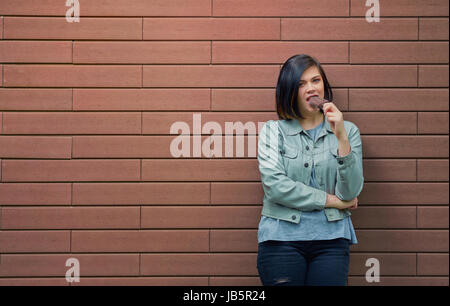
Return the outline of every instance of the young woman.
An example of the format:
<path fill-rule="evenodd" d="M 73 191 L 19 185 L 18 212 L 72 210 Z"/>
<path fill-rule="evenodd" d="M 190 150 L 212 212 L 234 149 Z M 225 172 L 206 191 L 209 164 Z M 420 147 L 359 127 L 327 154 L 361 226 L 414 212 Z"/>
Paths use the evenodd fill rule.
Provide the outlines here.
<path fill-rule="evenodd" d="M 347 282 L 349 263 L 349 245 L 358 243 L 350 217 L 350 209 L 355 209 L 358 204 L 357 198 L 363 187 L 362 145 L 358 127 L 351 122 L 345 121 L 341 112 L 333 102 L 333 94 L 323 69 L 317 60 L 307 55 L 301 54 L 289 58 L 284 64 L 280 72 L 276 92 L 276 106 L 279 119 L 266 122 L 259 135 L 258 150 L 258 160 L 264 194 L 262 214 L 258 231 L 258 249 L 257 266 L 262 285 L 291 285 L 295 286 L 312 285 L 345 286 Z M 313 95 L 327 100 L 322 109 L 313 106 Z"/>

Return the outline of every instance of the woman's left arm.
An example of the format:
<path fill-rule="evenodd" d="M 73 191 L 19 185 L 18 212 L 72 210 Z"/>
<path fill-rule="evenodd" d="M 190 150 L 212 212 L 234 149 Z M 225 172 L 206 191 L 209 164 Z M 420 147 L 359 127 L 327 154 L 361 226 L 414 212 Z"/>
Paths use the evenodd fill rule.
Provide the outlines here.
<path fill-rule="evenodd" d="M 337 176 L 337 183 L 335 189 L 335 194 L 340 200 L 349 201 L 357 197 L 362 191 L 364 183 L 362 149 L 362 145 L 359 128 L 354 124 L 348 121 L 348 134 L 344 126 L 344 122 L 342 114 L 332 102 L 325 104 L 323 108 L 332 129 L 338 140 L 338 147 L 337 151 L 332 153 L 338 161 Z"/>

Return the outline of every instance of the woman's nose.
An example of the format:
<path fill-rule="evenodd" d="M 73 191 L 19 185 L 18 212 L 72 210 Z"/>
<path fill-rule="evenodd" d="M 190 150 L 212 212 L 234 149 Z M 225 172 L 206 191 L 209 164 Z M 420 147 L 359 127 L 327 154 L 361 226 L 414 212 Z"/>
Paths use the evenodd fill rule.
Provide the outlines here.
<path fill-rule="evenodd" d="M 315 89 L 312 83 L 307 83 L 307 87 L 306 88 L 307 92 L 309 92 Z"/>

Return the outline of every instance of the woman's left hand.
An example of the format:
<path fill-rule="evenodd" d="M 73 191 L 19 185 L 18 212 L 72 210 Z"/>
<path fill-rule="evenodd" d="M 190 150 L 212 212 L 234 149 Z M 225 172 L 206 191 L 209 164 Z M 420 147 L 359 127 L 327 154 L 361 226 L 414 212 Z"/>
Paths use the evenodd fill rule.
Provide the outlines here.
<path fill-rule="evenodd" d="M 355 205 L 351 206 L 351 207 L 348 208 L 352 210 L 353 210 L 357 208 L 358 206 L 358 202 L 359 204 L 358 199 L 359 198 L 355 198 L 356 200 L 356 201 Z"/>
<path fill-rule="evenodd" d="M 333 132 L 338 139 L 345 138 L 347 135 L 345 130 L 344 123 L 343 115 L 333 102 L 324 103 L 323 108 L 324 113 L 328 121 Z"/>

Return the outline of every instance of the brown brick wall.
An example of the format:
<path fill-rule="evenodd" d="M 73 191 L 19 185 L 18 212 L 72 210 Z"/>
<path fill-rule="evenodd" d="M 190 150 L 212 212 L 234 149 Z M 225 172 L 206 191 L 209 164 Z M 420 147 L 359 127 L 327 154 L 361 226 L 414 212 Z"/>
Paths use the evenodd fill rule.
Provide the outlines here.
<path fill-rule="evenodd" d="M 365 185 L 360 197 L 360 207 L 352 215 L 359 243 L 351 248 L 349 285 L 449 285 L 449 231 L 449 20 L 447 0 L 380 0 L 381 22 L 367 23 L 365 0 L 142 0 L 80 1 L 80 23 L 67 23 L 65 1 L 1 0 L 0 8 L 0 285 L 261 285 L 256 268 L 257 234 L 263 195 L 256 158 L 247 148 L 251 135 L 229 136 L 236 148 L 238 138 L 244 137 L 245 156 L 226 156 L 222 141 L 222 157 L 193 156 L 193 115 L 201 114 L 202 123 L 216 121 L 224 131 L 225 122 L 262 122 L 277 118 L 274 106 L 274 92 L 280 67 L 291 55 L 305 53 L 314 56 L 322 63 L 335 94 L 335 103 L 347 119 L 360 127 L 363 144 Z M 184 120 L 190 127 L 191 157 L 176 158 L 170 153 L 171 124 Z M 381 283 L 366 283 L 366 260 L 373 257 L 380 261 Z M 81 283 L 66 283 L 66 260 L 72 257 L 79 259 Z M 200 141 L 209 144 L 208 136 L 203 134 Z"/>

